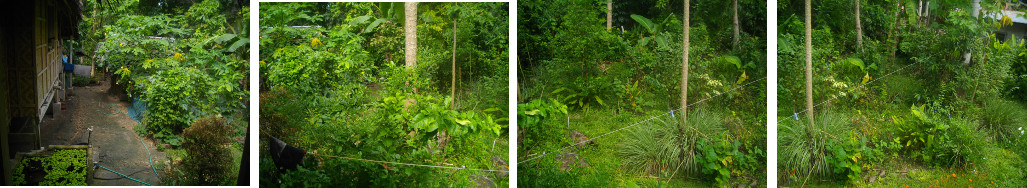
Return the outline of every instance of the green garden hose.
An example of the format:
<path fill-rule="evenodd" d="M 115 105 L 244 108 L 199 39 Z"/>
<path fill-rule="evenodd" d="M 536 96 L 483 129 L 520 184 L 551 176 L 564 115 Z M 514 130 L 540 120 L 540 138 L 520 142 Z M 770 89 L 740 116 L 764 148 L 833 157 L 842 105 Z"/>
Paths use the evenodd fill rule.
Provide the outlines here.
<path fill-rule="evenodd" d="M 108 111 L 113 111 L 113 113 L 107 113 L 103 111 L 104 105 L 102 102 L 98 102 L 98 112 L 99 112 L 105 115 L 110 116 L 125 113 L 119 109 L 115 109 L 114 106 L 114 104 L 106 104 L 106 108 L 110 110 Z"/>
<path fill-rule="evenodd" d="M 140 136 L 140 141 L 146 151 L 147 151 L 149 163 L 154 172 L 156 177 L 162 182 L 164 181 L 162 180 L 152 164 L 152 157 L 150 153 L 150 152 L 141 138 Z"/>
<path fill-rule="evenodd" d="M 147 183 L 133 178 L 115 171 L 107 168 L 103 166 L 101 166 L 94 162 L 94 165 L 102 168 L 109 171 L 122 176 L 130 179 L 140 183 L 144 184 L 148 186 L 153 186 Z"/>

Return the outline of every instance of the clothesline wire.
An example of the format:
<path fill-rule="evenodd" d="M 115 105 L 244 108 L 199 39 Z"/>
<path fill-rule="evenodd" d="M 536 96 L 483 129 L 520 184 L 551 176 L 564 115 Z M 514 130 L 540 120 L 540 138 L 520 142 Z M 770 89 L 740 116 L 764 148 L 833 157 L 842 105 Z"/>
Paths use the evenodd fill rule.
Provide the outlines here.
<path fill-rule="evenodd" d="M 918 64 L 921 62 L 917 62 L 905 66 L 901 68 L 891 72 L 877 79 L 872 80 L 866 83 L 850 89 L 846 91 L 840 93 L 848 93 L 877 81 L 878 81 L 895 73 L 903 70 L 913 65 Z M 827 103 L 838 98 L 841 95 L 834 95 L 834 96 L 813 106 L 813 108 L 817 108 L 817 107 Z M 811 109 L 805 109 L 801 111 L 793 114 L 793 118 L 797 119 L 799 115 L 807 112 Z M 782 119 L 778 121 L 778 125 L 779 124 L 791 118 L 780 118 Z"/>

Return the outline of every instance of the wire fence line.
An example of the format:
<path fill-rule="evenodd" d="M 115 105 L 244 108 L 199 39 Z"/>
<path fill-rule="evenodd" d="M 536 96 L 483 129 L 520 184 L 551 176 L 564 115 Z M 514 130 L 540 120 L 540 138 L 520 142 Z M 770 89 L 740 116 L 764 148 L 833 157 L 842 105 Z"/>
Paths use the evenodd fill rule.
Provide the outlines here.
<path fill-rule="evenodd" d="M 686 107 L 690 107 L 697 104 L 701 103 L 713 98 L 718 97 L 722 95 L 757 82 L 766 79 L 766 76 L 758 79 L 754 80 L 742 85 L 725 91 L 713 96 L 699 100 L 684 107 L 674 109 L 667 113 L 663 113 L 649 118 L 645 120 L 634 123 L 628 126 L 623 127 L 600 135 L 586 140 L 581 141 L 575 144 L 571 145 L 555 150 L 551 152 L 545 152 L 537 156 L 518 162 L 519 163 L 525 163 L 553 153 L 556 153 L 563 150 L 583 144 L 608 135 L 628 128 L 633 127 L 660 117 L 668 115 L 674 116 L 673 113 Z"/>
<path fill-rule="evenodd" d="M 351 160 L 370 162 L 389 164 L 399 165 L 414 166 L 420 167 L 439 168 L 447 169 L 462 170 L 482 171 L 485 172 L 508 172 L 508 170 L 497 170 L 481 169 L 467 168 L 464 166 L 457 167 L 455 166 L 443 166 L 429 165 L 419 164 L 405 163 L 385 161 L 374 160 L 354 158 L 337 156 L 318 154 L 307 152 L 310 154 L 315 156 L 319 156 L 335 158 Z"/>
<path fill-rule="evenodd" d="M 870 81 L 866 83 L 850 89 L 840 93 L 848 93 L 877 81 L 881 80 L 893 74 L 903 70 L 913 65 L 918 64 L 921 62 L 916 62 L 905 66 L 901 68 L 886 74 L 883 76 L 876 79 Z M 817 108 L 817 107 L 827 103 L 838 98 L 839 95 L 836 94 L 830 98 L 817 104 L 813 106 L 813 108 Z M 795 119 L 798 119 L 798 115 L 808 112 L 811 109 L 805 109 L 799 112 L 795 113 L 794 112 L 792 117 Z M 779 124 L 791 118 L 780 118 L 782 119 L 778 121 L 778 125 Z"/>

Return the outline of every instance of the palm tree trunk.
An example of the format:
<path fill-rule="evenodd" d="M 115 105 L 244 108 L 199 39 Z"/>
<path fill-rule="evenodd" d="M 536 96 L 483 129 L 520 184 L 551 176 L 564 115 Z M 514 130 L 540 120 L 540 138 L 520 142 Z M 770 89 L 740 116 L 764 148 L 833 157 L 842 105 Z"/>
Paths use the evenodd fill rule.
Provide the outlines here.
<path fill-rule="evenodd" d="M 740 25 L 738 17 L 738 0 L 733 0 L 733 11 L 734 9 L 733 18 L 733 49 L 736 50 L 738 49 L 738 46 L 740 38 Z"/>
<path fill-rule="evenodd" d="M 862 52 L 864 51 L 863 46 L 863 36 L 861 23 L 860 12 L 860 1 L 858 0 L 854 0 L 855 8 L 855 20 L 857 36 L 856 35 L 857 44 L 857 48 Z"/>
<path fill-rule="evenodd" d="M 612 28 L 612 0 L 608 0 L 607 5 L 606 25 L 606 28 L 609 32 Z"/>
<path fill-rule="evenodd" d="M 688 104 L 687 95 L 689 65 L 689 39 L 690 19 L 689 0 L 684 0 L 684 4 L 683 25 L 684 23 L 683 32 L 683 50 L 682 54 L 683 62 L 681 70 L 682 71 L 681 88 L 681 105 L 680 116 L 682 120 L 678 127 L 679 134 L 680 134 L 679 138 L 684 138 L 685 134 L 684 127 L 687 126 L 687 108 Z M 685 152 L 686 147 L 682 139 L 681 144 L 681 151 Z"/>
<path fill-rule="evenodd" d="M 413 70 L 416 65 L 416 51 L 417 47 L 416 28 L 417 24 L 416 20 L 417 14 L 417 2 L 407 2 L 404 4 L 405 12 L 405 19 L 404 24 L 405 34 L 405 65 L 408 70 Z M 414 93 L 417 93 L 417 87 L 413 88 Z M 410 83 L 405 83 L 408 85 Z"/>
<path fill-rule="evenodd" d="M 805 0 L 805 39 L 806 77 L 806 106 L 807 108 L 806 113 L 807 113 L 811 128 L 814 127 L 813 118 L 814 114 L 813 110 L 812 87 L 812 46 L 811 39 L 812 41 L 811 30 L 811 5 L 810 0 Z"/>
<path fill-rule="evenodd" d="M 405 31 L 405 65 L 409 68 L 413 68 L 416 64 L 416 55 L 417 43 L 416 32 L 417 2 L 405 2 L 405 21 L 404 25 Z"/>

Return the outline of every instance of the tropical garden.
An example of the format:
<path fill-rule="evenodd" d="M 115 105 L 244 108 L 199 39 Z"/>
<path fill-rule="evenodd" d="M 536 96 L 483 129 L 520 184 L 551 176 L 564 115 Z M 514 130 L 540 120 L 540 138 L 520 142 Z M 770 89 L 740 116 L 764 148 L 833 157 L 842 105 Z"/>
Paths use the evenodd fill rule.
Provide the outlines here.
<path fill-rule="evenodd" d="M 507 3 L 260 3 L 259 65 L 260 69 L 260 186 L 277 187 L 437 187 L 452 186 L 507 187 L 508 104 L 509 20 Z M 299 158 L 273 149 L 282 143 L 299 150 Z"/>
<path fill-rule="evenodd" d="M 1027 155 L 1023 126 L 1027 125 L 1027 55 L 1019 27 L 1023 26 L 1023 10 L 1027 9 L 1020 1 L 992 0 L 953 0 L 931 1 L 896 0 L 872 1 L 845 0 L 811 1 L 778 1 L 778 122 L 778 178 L 780 186 L 839 185 L 880 187 L 1022 187 L 1026 185 L 1024 159 Z"/>
<path fill-rule="evenodd" d="M 134 129 L 140 137 L 153 140 L 161 153 L 167 154 L 167 161 L 150 159 L 150 165 L 162 182 L 149 182 L 158 185 L 236 185 L 249 118 L 247 103 L 248 97 L 249 11 L 248 4 L 236 1 L 218 0 L 187 1 L 143 0 L 85 0 L 83 4 L 83 21 L 79 24 L 81 39 L 71 44 L 89 59 L 80 63 L 94 66 L 96 74 L 92 77 L 75 78 L 75 84 L 100 81 L 110 83 L 109 93 L 134 104 L 131 109 L 96 101 L 82 101 L 91 104 L 99 102 L 98 110 L 110 116 L 122 114 L 132 116 Z"/>
<path fill-rule="evenodd" d="M 766 177 L 766 90 L 766 1 L 739 0 L 729 1 L 686 1 L 528 0 L 518 4 L 518 143 L 518 186 L 531 187 L 660 187 L 683 186 L 764 186 Z"/>

